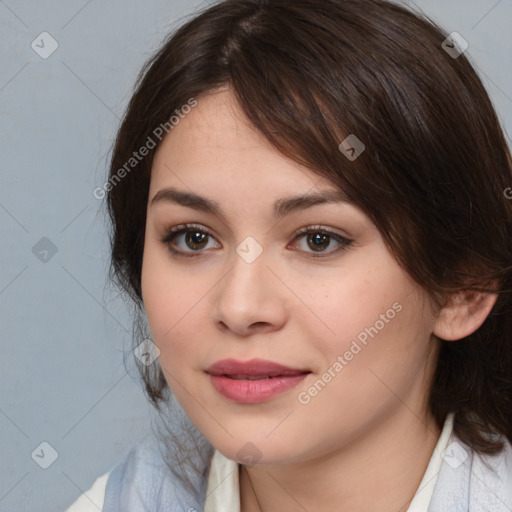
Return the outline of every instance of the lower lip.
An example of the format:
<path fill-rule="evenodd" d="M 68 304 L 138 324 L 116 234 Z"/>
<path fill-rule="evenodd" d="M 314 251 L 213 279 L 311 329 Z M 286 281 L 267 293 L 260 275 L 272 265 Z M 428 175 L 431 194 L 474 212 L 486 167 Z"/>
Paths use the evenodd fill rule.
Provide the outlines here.
<path fill-rule="evenodd" d="M 210 375 L 211 380 L 214 387 L 220 394 L 229 399 L 241 403 L 256 403 L 266 401 L 277 395 L 294 387 L 302 381 L 308 374 L 298 374 L 300 375 L 275 377 L 267 379 L 251 380 L 238 380 L 229 378 L 224 376 Z"/>

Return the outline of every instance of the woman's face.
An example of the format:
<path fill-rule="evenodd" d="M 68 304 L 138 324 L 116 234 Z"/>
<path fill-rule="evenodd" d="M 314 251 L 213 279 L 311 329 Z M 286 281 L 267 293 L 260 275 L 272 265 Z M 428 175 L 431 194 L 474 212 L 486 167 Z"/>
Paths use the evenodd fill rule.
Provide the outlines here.
<path fill-rule="evenodd" d="M 424 292 L 399 266 L 371 221 L 359 208 L 344 201 L 335 185 L 281 155 L 249 125 L 226 88 L 219 92 L 198 98 L 198 105 L 174 127 L 155 154 L 149 194 L 142 273 L 142 293 L 154 342 L 161 352 L 159 360 L 169 386 L 193 422 L 216 448 L 233 461 L 274 464 L 306 460 L 340 449 L 383 424 L 398 418 L 427 422 L 426 397 L 435 363 L 437 344 L 431 336 L 435 320 Z M 192 223 L 187 230 L 168 237 L 168 230 Z M 212 365 L 228 358 L 243 365 L 223 364 L 212 370 Z M 269 366 L 268 362 L 288 367 L 289 371 Z M 255 359 L 268 361 L 259 365 L 250 363 Z M 350 164 L 340 152 L 341 164 Z M 311 233 L 299 234 L 304 228 L 311 228 Z"/>

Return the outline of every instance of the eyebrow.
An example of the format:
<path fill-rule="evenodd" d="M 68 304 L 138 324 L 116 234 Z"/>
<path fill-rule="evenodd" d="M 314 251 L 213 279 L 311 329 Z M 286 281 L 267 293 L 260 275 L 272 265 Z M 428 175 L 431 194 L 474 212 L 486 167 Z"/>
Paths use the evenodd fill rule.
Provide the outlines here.
<path fill-rule="evenodd" d="M 294 212 L 304 210 L 314 206 L 329 203 L 351 203 L 345 193 L 340 190 L 325 190 L 317 193 L 293 196 L 282 198 L 274 202 L 273 207 L 274 216 L 278 218 L 282 218 Z M 158 191 L 152 199 L 150 205 L 151 206 L 161 202 L 165 202 L 174 203 L 197 210 L 216 215 L 225 220 L 225 216 L 219 203 L 209 198 L 204 197 L 191 192 L 187 192 L 172 188 L 166 188 Z"/>

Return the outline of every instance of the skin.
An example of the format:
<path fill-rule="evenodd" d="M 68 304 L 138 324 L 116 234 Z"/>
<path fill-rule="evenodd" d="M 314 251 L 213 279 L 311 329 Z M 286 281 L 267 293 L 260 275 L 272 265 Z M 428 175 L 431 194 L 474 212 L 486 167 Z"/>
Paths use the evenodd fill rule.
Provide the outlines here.
<path fill-rule="evenodd" d="M 160 363 L 170 388 L 199 430 L 223 455 L 238 462 L 250 442 L 258 449 L 260 459 L 240 472 L 242 512 L 279 510 L 312 512 L 337 510 L 397 512 L 406 510 L 421 481 L 440 433 L 427 407 L 426 399 L 439 345 L 436 335 L 450 334 L 454 339 L 480 326 L 493 302 L 482 298 L 479 308 L 463 308 L 460 300 L 435 313 L 426 294 L 398 264 L 369 218 L 357 206 L 346 203 L 329 203 L 294 212 L 279 220 L 272 215 L 272 204 L 283 197 L 337 189 L 332 183 L 281 155 L 245 119 L 228 88 L 223 88 L 198 98 L 198 104 L 163 141 L 155 154 L 150 185 L 142 273 L 142 294 L 154 342 L 160 350 Z M 217 393 L 204 370 L 224 357 L 245 360 L 259 357 L 312 372 L 300 385 L 259 404 L 238 404 Z M 298 401 L 299 392 L 308 390 L 350 347 L 357 335 L 372 325 L 397 302 L 402 308 L 306 405 Z M 157 191 L 170 187 L 207 197 L 220 203 L 226 218 L 169 202 L 150 203 Z M 322 246 L 327 256 L 315 258 L 315 242 L 295 235 L 300 228 L 319 225 L 354 242 L 335 253 L 340 244 L 332 238 Z M 191 222 L 213 233 L 203 243 L 194 245 L 181 234 L 168 244 L 161 241 L 169 228 Z M 235 250 L 250 235 L 264 250 L 254 262 L 248 264 Z M 201 255 L 187 258 L 170 254 L 169 245 L 179 251 Z"/>

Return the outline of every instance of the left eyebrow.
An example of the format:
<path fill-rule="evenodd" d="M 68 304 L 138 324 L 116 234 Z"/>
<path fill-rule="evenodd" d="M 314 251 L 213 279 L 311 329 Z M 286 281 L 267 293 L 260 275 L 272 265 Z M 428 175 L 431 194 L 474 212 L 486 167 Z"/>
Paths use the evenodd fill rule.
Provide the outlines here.
<path fill-rule="evenodd" d="M 294 212 L 304 210 L 319 205 L 329 203 L 350 203 L 345 193 L 340 190 L 325 190 L 317 193 L 293 196 L 282 198 L 274 202 L 273 206 L 274 216 L 278 218 L 282 218 Z M 223 219 L 226 218 L 219 203 L 209 198 L 204 197 L 191 192 L 183 191 L 173 188 L 166 188 L 158 191 L 152 199 L 150 205 L 152 206 L 160 202 L 170 202 L 201 211 L 214 214 Z"/>

